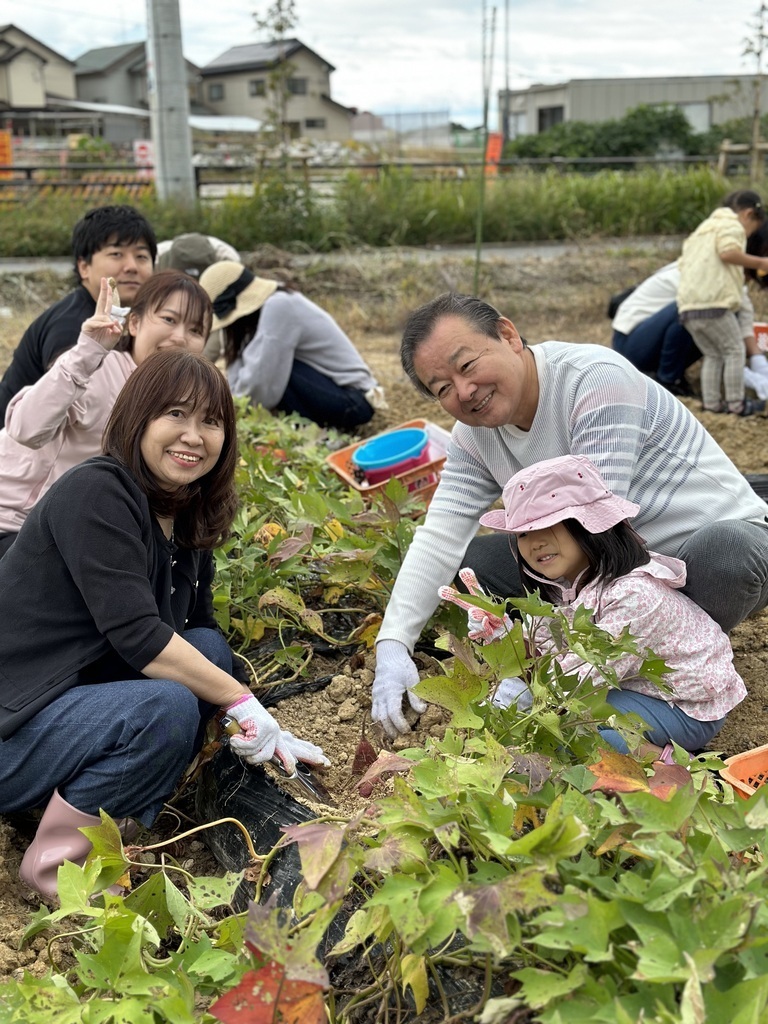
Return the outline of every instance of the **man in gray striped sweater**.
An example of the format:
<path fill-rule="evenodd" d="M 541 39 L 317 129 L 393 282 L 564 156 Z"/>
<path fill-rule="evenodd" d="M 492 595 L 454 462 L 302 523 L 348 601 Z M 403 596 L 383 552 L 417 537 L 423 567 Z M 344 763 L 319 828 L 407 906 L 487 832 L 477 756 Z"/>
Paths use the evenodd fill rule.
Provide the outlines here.
<path fill-rule="evenodd" d="M 417 530 L 395 584 L 377 642 L 377 668 L 373 686 L 373 717 L 392 738 L 410 728 L 403 713 L 403 695 L 419 713 L 426 707 L 409 689 L 419 680 L 410 652 L 438 603 L 438 587 L 452 582 L 459 567 L 471 565 L 486 588 L 502 597 L 522 593 L 514 556 L 503 533 L 475 539 L 479 517 L 500 495 L 506 481 L 522 467 L 569 453 L 589 456 L 614 492 L 640 505 L 641 511 L 632 522 L 652 550 L 684 559 L 688 568 L 687 594 L 727 631 L 768 603 L 768 508 L 718 445 L 683 404 L 614 351 L 601 346 L 548 341 L 529 348 L 510 321 L 484 300 L 448 292 L 412 313 L 406 326 L 401 349 L 402 366 L 419 392 L 436 400 L 456 419 L 441 480 L 423 523 Z"/>

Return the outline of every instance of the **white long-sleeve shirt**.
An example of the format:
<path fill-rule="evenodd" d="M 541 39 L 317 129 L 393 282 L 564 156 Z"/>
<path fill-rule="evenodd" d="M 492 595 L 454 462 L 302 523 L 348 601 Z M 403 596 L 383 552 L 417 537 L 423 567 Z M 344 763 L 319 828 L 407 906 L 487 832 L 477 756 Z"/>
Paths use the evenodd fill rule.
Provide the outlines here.
<path fill-rule="evenodd" d="M 679 261 L 675 261 L 661 268 L 640 284 L 621 304 L 611 324 L 613 330 L 627 336 L 640 324 L 666 306 L 676 301 L 680 278 Z M 743 338 L 751 337 L 754 332 L 754 309 L 746 287 L 742 291 L 741 305 L 736 313 Z"/>
<path fill-rule="evenodd" d="M 452 583 L 468 544 L 476 534 L 479 518 L 501 494 L 504 485 L 517 471 L 543 460 L 570 453 L 587 455 L 596 465 L 611 491 L 641 506 L 633 524 L 652 549 L 673 557 L 692 532 L 715 521 L 732 519 L 765 522 L 768 509 L 711 436 L 685 406 L 614 351 L 602 346 L 549 341 L 531 347 L 539 379 L 539 404 L 529 432 L 511 425 L 493 429 L 455 424 L 442 476 L 423 523 L 417 530 L 399 574 L 377 639 L 395 639 L 411 649 L 438 603 L 438 587 Z"/>
<path fill-rule="evenodd" d="M 254 404 L 260 404 L 267 409 L 273 409 L 280 401 L 288 384 L 294 359 L 301 361 L 332 380 L 341 387 L 353 387 L 364 393 L 378 386 L 376 380 L 351 341 L 330 315 L 300 293 L 277 290 L 271 295 L 262 306 L 256 335 L 244 346 L 240 356 L 226 370 L 232 393 L 237 396 L 248 395 Z"/>

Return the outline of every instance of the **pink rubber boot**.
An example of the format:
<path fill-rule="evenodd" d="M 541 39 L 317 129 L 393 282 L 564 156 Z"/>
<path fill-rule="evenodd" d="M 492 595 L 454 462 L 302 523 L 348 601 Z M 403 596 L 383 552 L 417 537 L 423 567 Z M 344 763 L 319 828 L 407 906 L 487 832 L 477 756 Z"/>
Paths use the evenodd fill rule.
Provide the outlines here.
<path fill-rule="evenodd" d="M 19 872 L 21 880 L 28 886 L 48 898 L 57 898 L 57 871 L 66 859 L 82 867 L 92 847 L 91 843 L 79 829 L 88 826 L 97 826 L 101 824 L 100 817 L 81 812 L 70 804 L 55 789 L 41 817 L 34 839 L 23 856 Z"/>

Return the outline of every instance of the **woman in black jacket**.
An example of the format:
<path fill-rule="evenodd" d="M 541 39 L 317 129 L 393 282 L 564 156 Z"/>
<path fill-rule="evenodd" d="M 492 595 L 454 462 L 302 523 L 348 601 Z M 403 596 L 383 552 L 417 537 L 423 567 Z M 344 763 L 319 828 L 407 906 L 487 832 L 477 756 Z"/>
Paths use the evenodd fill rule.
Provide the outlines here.
<path fill-rule="evenodd" d="M 327 764 L 321 749 L 287 734 L 244 686 L 233 679 L 231 653 L 214 620 L 210 587 L 213 575 L 212 549 L 227 535 L 237 507 L 233 480 L 237 454 L 234 406 L 226 381 L 213 364 L 188 352 L 175 350 L 155 353 L 134 372 L 119 395 L 105 431 L 103 453 L 68 471 L 35 506 L 0 568 L 0 812 L 46 806 L 35 837 L 23 859 L 20 874 L 28 885 L 49 897 L 56 895 L 57 869 L 65 859 L 82 863 L 91 847 L 78 828 L 99 823 L 100 807 L 116 818 L 131 817 L 150 825 L 201 743 L 205 722 L 220 706 L 239 722 L 242 733 L 231 740 L 233 749 L 252 764 L 277 756 L 290 772 L 298 760 Z"/>

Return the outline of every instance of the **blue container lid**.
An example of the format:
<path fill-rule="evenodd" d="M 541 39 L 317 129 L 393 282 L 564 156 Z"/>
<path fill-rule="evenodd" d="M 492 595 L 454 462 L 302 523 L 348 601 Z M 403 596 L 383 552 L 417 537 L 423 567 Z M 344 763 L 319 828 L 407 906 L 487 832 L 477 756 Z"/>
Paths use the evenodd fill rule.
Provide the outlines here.
<path fill-rule="evenodd" d="M 428 442 L 428 435 L 425 430 L 418 428 L 406 428 L 393 431 L 375 438 L 359 447 L 352 455 L 352 462 L 364 470 L 373 470 L 387 467 L 420 456 Z"/>

